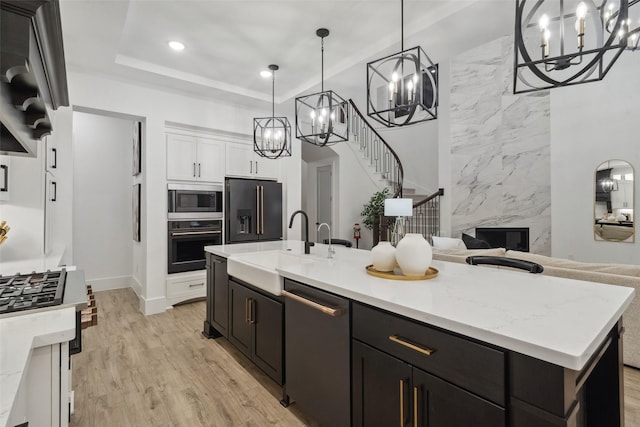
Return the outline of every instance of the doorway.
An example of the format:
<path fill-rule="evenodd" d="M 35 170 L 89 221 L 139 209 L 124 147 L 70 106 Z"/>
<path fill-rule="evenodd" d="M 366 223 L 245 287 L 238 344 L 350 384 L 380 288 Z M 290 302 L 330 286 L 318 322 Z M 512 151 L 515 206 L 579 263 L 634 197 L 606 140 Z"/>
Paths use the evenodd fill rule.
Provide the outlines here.
<path fill-rule="evenodd" d="M 316 229 L 320 223 L 327 223 L 333 229 L 332 218 L 333 207 L 332 204 L 332 165 L 325 165 L 317 168 L 316 185 Z M 323 240 L 329 238 L 329 231 L 324 227 L 320 231 L 316 233 L 317 239 L 316 237 L 317 242 L 322 243 Z"/>

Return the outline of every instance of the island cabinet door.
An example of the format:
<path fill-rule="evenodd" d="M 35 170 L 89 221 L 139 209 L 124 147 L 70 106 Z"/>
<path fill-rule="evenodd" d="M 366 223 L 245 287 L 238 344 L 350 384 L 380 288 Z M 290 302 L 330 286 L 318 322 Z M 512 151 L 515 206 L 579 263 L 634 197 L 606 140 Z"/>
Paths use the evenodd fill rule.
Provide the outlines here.
<path fill-rule="evenodd" d="M 354 427 L 377 426 L 413 426 L 411 415 L 411 385 L 412 367 L 400 360 L 386 354 L 356 340 L 352 340 L 352 415 Z"/>
<path fill-rule="evenodd" d="M 412 387 L 410 393 L 412 426 L 433 427 L 457 427 L 476 426 L 499 427 L 506 425 L 506 415 L 504 409 L 496 405 L 421 370 L 414 368 L 412 378 Z"/>
<path fill-rule="evenodd" d="M 249 312 L 250 323 L 253 327 L 253 341 L 251 358 L 259 367 L 279 384 L 283 384 L 283 304 L 256 292 L 252 292 L 251 299 L 249 303 Z"/>
<path fill-rule="evenodd" d="M 229 319 L 229 328 L 228 339 L 233 344 L 243 353 L 247 356 L 251 358 L 252 328 L 250 314 L 250 301 L 251 291 L 245 287 L 229 279 L 229 308 L 230 312 Z"/>

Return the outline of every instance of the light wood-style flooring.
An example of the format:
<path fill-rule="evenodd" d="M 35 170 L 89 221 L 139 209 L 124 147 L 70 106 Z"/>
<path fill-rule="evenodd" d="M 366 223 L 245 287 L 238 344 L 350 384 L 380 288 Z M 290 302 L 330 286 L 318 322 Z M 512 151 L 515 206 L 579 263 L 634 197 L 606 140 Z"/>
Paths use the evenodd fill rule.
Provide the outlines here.
<path fill-rule="evenodd" d="M 296 426 L 313 425 L 293 404 L 288 409 L 280 406 L 281 389 L 224 339 L 206 339 L 201 334 L 205 317 L 205 301 L 181 305 L 158 315 L 145 316 L 137 309 L 138 299 L 130 288 L 95 293 L 98 307 L 98 325 L 83 330 L 83 347 L 81 353 L 72 357 L 73 387 L 75 394 L 75 412 L 71 419 L 71 426 L 83 427 L 104 426 L 134 427 L 177 426 Z M 640 427 L 640 370 L 625 368 L 625 415 L 626 427 Z"/>

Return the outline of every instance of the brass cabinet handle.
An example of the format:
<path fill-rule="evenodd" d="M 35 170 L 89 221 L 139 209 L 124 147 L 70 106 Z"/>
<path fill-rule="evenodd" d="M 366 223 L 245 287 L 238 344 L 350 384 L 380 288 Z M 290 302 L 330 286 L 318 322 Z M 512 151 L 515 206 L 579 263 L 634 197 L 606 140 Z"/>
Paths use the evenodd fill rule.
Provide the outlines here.
<path fill-rule="evenodd" d="M 256 212 L 257 216 L 256 227 L 256 233 L 260 235 L 260 219 L 259 221 L 260 215 L 260 186 L 256 184 Z"/>
<path fill-rule="evenodd" d="M 253 298 L 249 298 L 249 324 L 254 324 L 256 323 L 255 318 L 255 306 Z"/>
<path fill-rule="evenodd" d="M 413 389 L 413 421 L 414 427 L 418 427 L 419 423 L 418 422 L 418 394 L 419 392 L 418 387 L 414 386 Z"/>
<path fill-rule="evenodd" d="M 340 308 L 334 308 L 328 307 L 307 299 L 300 296 L 289 291 L 283 290 L 282 295 L 296 301 L 313 308 L 333 317 L 337 317 L 343 314 L 344 310 Z"/>
<path fill-rule="evenodd" d="M 400 392 L 400 427 L 404 427 L 404 381 L 402 378 L 399 382 Z"/>
<path fill-rule="evenodd" d="M 409 342 L 403 339 L 397 335 L 392 335 L 387 338 L 391 341 L 421 353 L 429 357 L 436 350 L 421 347 L 415 344 Z"/>
<path fill-rule="evenodd" d="M 264 187 L 260 185 L 260 212 L 261 230 L 260 234 L 264 234 Z M 257 161 L 256 163 L 256 173 L 257 171 Z"/>

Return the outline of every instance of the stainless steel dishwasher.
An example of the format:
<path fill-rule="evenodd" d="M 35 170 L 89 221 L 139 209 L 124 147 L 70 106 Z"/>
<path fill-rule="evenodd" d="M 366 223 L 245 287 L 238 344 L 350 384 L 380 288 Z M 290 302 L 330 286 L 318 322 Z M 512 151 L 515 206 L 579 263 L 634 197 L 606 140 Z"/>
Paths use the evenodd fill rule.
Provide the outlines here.
<path fill-rule="evenodd" d="M 321 425 L 336 427 L 350 425 L 350 404 L 351 400 L 350 377 L 350 304 L 349 300 L 285 278 L 283 295 L 285 296 L 285 381 L 283 405 L 287 406 L 291 402 L 295 402 L 302 410 Z"/>

